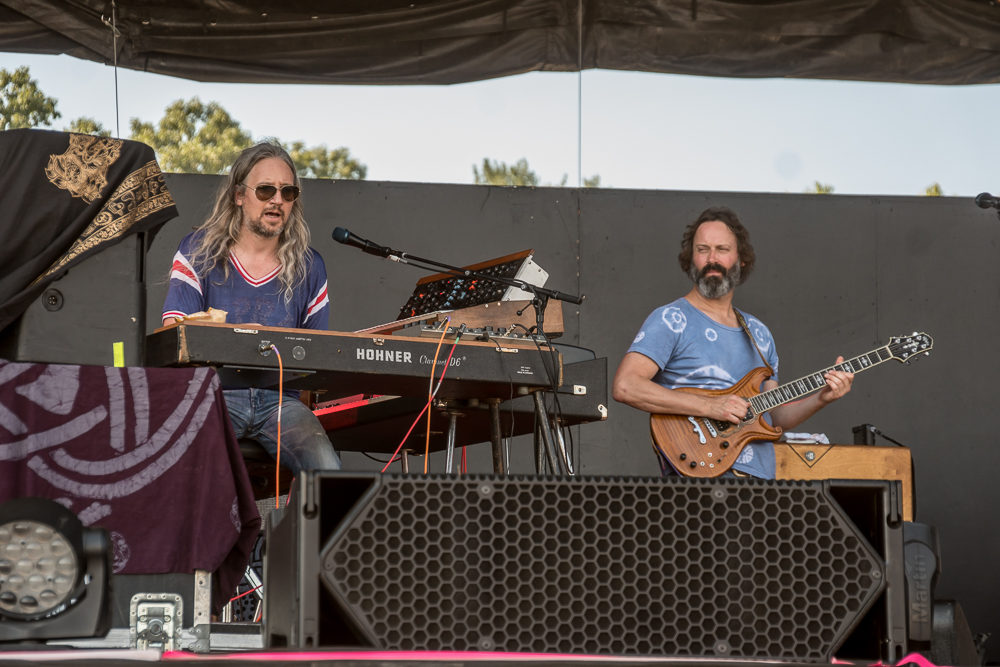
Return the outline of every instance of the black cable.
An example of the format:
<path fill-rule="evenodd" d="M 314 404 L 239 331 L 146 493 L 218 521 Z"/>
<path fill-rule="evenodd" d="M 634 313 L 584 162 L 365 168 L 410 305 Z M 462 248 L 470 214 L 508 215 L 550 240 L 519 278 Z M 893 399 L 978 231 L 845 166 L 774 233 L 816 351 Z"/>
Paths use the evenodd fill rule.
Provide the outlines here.
<path fill-rule="evenodd" d="M 538 335 L 532 338 L 537 350 L 541 356 L 543 361 L 542 365 L 545 370 L 553 398 L 554 410 L 559 430 L 565 428 L 568 435 L 569 447 L 567 458 L 572 462 L 574 458 L 574 444 L 571 432 L 568 427 L 562 427 L 563 418 L 563 414 L 558 395 L 558 386 L 553 375 L 558 363 L 557 353 L 551 342 L 542 331 Z M 538 339 L 540 336 L 549 347 L 549 356 L 552 366 L 551 370 L 545 362 L 545 354 L 542 350 Z M 552 446 L 556 446 L 555 442 Z"/>
<path fill-rule="evenodd" d="M 369 452 L 362 451 L 361 454 L 367 458 L 382 464 L 388 464 L 393 462 L 399 458 L 395 456 L 388 460 L 382 460 L 368 453 Z"/>

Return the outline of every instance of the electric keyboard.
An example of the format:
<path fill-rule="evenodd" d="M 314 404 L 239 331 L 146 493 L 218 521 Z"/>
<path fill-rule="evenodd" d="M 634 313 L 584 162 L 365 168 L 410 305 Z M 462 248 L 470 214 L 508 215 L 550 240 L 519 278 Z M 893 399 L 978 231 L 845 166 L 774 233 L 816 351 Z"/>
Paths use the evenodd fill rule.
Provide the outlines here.
<path fill-rule="evenodd" d="M 427 397 L 433 366 L 436 386 L 455 337 L 446 337 L 438 352 L 438 341 L 429 338 L 211 323 L 207 322 L 184 322 L 157 330 L 147 337 L 145 358 L 147 367 L 206 365 L 216 366 L 224 387 L 278 387 L 280 365 L 274 347 L 280 353 L 285 389 L 323 391 L 339 396 L 361 393 Z M 563 383 L 561 353 L 534 341 L 459 341 L 449 363 L 437 399 L 506 399 L 529 394 L 532 390 L 558 387 Z"/>

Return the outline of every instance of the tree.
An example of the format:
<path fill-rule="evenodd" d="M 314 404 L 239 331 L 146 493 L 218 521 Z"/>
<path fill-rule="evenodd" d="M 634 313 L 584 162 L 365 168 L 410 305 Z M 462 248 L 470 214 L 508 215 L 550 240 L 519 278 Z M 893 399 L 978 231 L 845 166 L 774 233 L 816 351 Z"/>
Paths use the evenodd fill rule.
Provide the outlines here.
<path fill-rule="evenodd" d="M 526 159 L 522 158 L 512 165 L 484 158 L 481 172 L 475 164 L 473 167 L 474 183 L 485 185 L 512 186 L 537 186 L 541 183 L 538 176 L 530 167 Z M 600 187 L 600 176 L 596 174 L 589 178 L 585 178 L 583 183 L 584 187 Z M 568 181 L 568 175 L 564 174 L 558 184 L 546 184 L 546 186 L 565 187 Z"/>
<path fill-rule="evenodd" d="M 103 127 L 99 122 L 92 118 L 86 117 L 81 117 L 72 121 L 65 131 L 106 137 L 111 137 L 111 132 Z"/>
<path fill-rule="evenodd" d="M 809 188 L 805 190 L 806 193 L 819 194 L 832 194 L 834 191 L 834 186 L 827 184 L 822 183 L 818 181 L 814 181 L 813 185 Z"/>
<path fill-rule="evenodd" d="M 929 196 L 943 196 L 943 192 L 941 187 L 939 183 L 935 182 L 930 185 L 926 187 L 924 191 L 924 195 Z"/>
<path fill-rule="evenodd" d="M 474 184 L 512 186 L 536 186 L 540 183 L 537 174 L 531 170 L 526 159 L 522 158 L 512 165 L 484 158 L 482 164 L 482 172 L 473 164 Z"/>
<path fill-rule="evenodd" d="M 252 135 L 217 102 L 202 103 L 197 97 L 187 101 L 177 100 L 168 107 L 158 125 L 142 122 L 135 118 L 131 120 L 131 139 L 143 142 L 154 148 L 162 169 L 167 172 L 218 174 L 225 173 L 240 152 L 254 143 Z M 302 177 L 319 178 L 365 179 L 368 167 L 350 156 L 348 148 L 329 149 L 324 145 L 306 147 L 303 142 L 281 143 L 290 154 Z"/>
<path fill-rule="evenodd" d="M 56 110 L 56 100 L 44 95 L 35 81 L 30 78 L 29 68 L 25 66 L 11 72 L 5 69 L 0 69 L 0 130 L 47 126 L 62 115 Z"/>
<path fill-rule="evenodd" d="M 294 142 L 288 146 L 283 144 L 297 166 L 300 177 L 315 178 L 353 180 L 364 180 L 367 174 L 367 166 L 350 156 L 350 152 L 346 147 L 341 147 L 330 150 L 323 144 L 307 149 L 302 142 Z"/>
<path fill-rule="evenodd" d="M 178 100 L 168 106 L 158 125 L 142 122 L 136 118 L 130 119 L 131 139 L 148 144 L 155 150 L 160 166 L 164 171 L 209 174 L 223 174 L 242 150 L 252 145 L 252 136 L 216 102 L 203 103 L 196 97 L 188 101 Z"/>

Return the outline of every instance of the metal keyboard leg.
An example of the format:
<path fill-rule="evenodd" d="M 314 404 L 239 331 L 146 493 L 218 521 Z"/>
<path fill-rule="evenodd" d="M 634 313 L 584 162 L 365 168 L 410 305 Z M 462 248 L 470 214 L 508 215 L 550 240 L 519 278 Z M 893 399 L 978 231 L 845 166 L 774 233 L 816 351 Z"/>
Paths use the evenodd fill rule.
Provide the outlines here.
<path fill-rule="evenodd" d="M 545 460 L 545 451 L 542 443 L 541 428 L 540 424 L 536 420 L 533 440 L 535 461 L 535 470 L 536 474 L 540 475 L 544 474 L 546 465 Z"/>
<path fill-rule="evenodd" d="M 566 474 L 565 468 L 557 454 L 551 431 L 549 425 L 549 420 L 540 391 L 532 392 L 535 405 L 536 420 L 539 425 L 545 449 L 547 459 L 551 472 L 556 475 L 562 475 Z"/>
<path fill-rule="evenodd" d="M 494 474 L 507 474 L 507 469 L 504 463 L 500 418 L 500 399 L 489 399 L 491 439 Z"/>
<path fill-rule="evenodd" d="M 446 461 L 445 470 L 446 474 L 452 474 L 453 458 L 455 447 L 456 424 L 457 414 L 453 411 L 449 411 L 449 424 L 447 433 L 446 448 Z"/>
<path fill-rule="evenodd" d="M 571 458 L 567 449 L 565 440 L 562 429 L 559 424 L 557 418 L 553 417 L 551 420 L 551 427 L 556 437 L 559 452 L 567 474 L 571 476 L 575 475 Z"/>

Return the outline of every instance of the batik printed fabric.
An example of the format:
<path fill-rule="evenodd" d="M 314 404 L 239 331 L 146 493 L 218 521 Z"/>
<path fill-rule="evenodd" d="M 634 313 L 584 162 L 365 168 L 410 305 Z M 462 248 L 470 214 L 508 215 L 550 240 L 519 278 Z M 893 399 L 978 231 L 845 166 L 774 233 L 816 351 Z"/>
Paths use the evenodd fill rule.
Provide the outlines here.
<path fill-rule="evenodd" d="M 689 303 L 684 297 L 651 312 L 627 351 L 640 353 L 655 362 L 660 369 L 652 379 L 659 385 L 672 389 L 687 387 L 713 390 L 730 388 L 752 370 L 763 365 L 761 358 L 742 327 L 728 327 L 713 320 Z M 760 478 L 771 479 L 775 478 L 775 459 L 773 443 L 757 442 L 746 446 L 733 465 L 734 469 Z M 773 337 L 765 325 L 753 316 L 744 313 L 747 325 L 761 351 L 775 372 L 773 380 L 777 381 L 778 357 Z M 661 470 L 666 474 L 674 472 L 669 462 L 660 455 Z"/>
<path fill-rule="evenodd" d="M 203 569 L 212 573 L 213 601 L 217 607 L 226 602 L 242 577 L 261 523 L 243 460 L 227 416 L 217 374 L 210 368 L 158 369 L 0 362 L 0 501 L 23 497 L 43 497 L 55 500 L 74 512 L 84 525 L 104 528 L 109 534 L 114 574 L 188 573 Z"/>
<path fill-rule="evenodd" d="M 305 281 L 294 288 L 291 300 L 285 302 L 284 287 L 278 277 L 280 266 L 265 276 L 255 277 L 248 274 L 234 255 L 230 255 L 227 275 L 223 267 L 215 266 L 205 275 L 199 275 L 192 260 L 201 232 L 193 232 L 182 239 L 172 265 L 168 290 L 163 309 L 163 318 L 178 318 L 211 308 L 227 311 L 227 323 L 253 323 L 265 326 L 327 330 L 329 318 L 329 304 L 325 264 L 320 254 L 312 248 L 308 249 L 308 272 Z"/>

